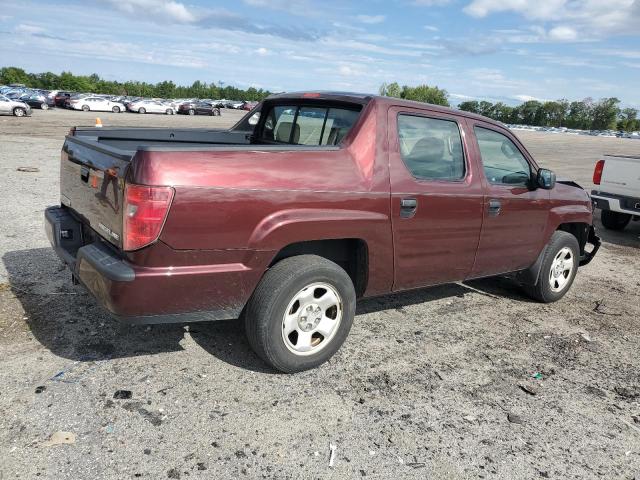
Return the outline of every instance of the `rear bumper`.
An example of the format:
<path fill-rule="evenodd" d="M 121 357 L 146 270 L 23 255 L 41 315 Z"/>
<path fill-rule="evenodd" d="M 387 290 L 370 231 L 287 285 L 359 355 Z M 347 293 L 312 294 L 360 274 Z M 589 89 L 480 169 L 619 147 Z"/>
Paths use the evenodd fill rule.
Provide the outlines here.
<path fill-rule="evenodd" d="M 171 267 L 147 267 L 131 264 L 110 246 L 100 240 L 84 244 L 82 226 L 65 207 L 50 207 L 45 210 L 45 229 L 50 242 L 56 253 L 70 269 L 74 277 L 114 316 L 129 323 L 178 323 L 194 321 L 234 319 L 239 317 L 240 313 L 259 278 L 259 272 L 240 263 Z"/>
<path fill-rule="evenodd" d="M 591 197 L 595 207 L 605 210 L 609 210 L 621 213 L 632 214 L 630 215 L 640 216 L 640 198 L 626 196 L 606 193 L 595 190 L 591 191 Z"/>

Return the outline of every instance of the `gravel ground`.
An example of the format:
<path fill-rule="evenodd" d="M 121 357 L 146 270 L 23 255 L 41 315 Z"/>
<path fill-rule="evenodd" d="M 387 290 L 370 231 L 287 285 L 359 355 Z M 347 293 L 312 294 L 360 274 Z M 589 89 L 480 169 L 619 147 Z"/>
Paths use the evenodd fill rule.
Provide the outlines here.
<path fill-rule="evenodd" d="M 580 271 L 572 289 L 562 301 L 549 305 L 534 304 L 506 279 L 492 279 L 438 287 L 361 302 L 350 338 L 331 362 L 314 371 L 288 376 L 270 371 L 250 350 L 237 322 L 141 327 L 118 325 L 79 287 L 75 286 L 50 249 L 42 228 L 43 208 L 58 201 L 58 158 L 63 136 L 71 125 L 93 123 L 95 115 L 65 111 L 34 112 L 33 118 L 0 117 L 0 341 L 2 384 L 0 391 L 0 478 L 94 479 L 163 478 L 428 478 L 440 479 L 640 478 L 640 222 L 615 235 L 599 229 L 605 243 L 594 262 Z M 589 187 L 593 163 L 604 153 L 640 153 L 640 141 L 524 132 L 518 133 L 540 163 Z M 240 113 L 223 111 L 222 118 L 115 114 L 99 114 L 105 125 L 217 126 L 234 124 Z M 329 466 L 329 444 L 336 445 L 334 467 Z M 39 168 L 37 172 L 16 171 L 24 166 Z"/>

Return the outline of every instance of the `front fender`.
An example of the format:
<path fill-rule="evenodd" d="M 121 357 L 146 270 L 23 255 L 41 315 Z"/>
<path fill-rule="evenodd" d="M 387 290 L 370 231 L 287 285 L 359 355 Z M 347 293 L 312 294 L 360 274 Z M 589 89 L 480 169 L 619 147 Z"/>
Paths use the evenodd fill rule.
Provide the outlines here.
<path fill-rule="evenodd" d="M 547 245 L 553 234 L 558 228 L 560 225 L 570 223 L 583 223 L 588 225 L 592 225 L 593 219 L 593 214 L 590 205 L 574 204 L 554 207 L 550 210 L 547 225 L 545 230 L 543 248 Z"/>

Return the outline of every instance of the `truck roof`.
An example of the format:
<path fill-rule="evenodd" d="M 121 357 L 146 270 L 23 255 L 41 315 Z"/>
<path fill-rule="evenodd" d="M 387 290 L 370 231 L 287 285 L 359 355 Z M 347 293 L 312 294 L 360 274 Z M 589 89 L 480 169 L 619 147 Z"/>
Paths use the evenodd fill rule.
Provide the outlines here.
<path fill-rule="evenodd" d="M 426 109 L 441 113 L 456 115 L 479 120 L 506 128 L 504 124 L 500 122 L 481 115 L 452 108 L 433 104 L 391 97 L 353 92 L 329 91 L 307 91 L 303 92 L 293 92 L 274 94 L 269 96 L 266 100 L 281 99 L 288 99 L 297 100 L 310 99 L 330 101 L 336 101 L 360 104 L 365 105 L 372 101 L 383 104 L 392 104 L 398 106 L 404 106 L 413 108 Z"/>

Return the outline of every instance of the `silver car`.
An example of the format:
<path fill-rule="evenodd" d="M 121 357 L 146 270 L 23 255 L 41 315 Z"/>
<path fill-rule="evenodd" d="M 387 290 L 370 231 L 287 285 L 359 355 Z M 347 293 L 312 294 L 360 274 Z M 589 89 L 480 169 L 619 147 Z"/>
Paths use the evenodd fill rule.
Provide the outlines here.
<path fill-rule="evenodd" d="M 3 95 L 0 95 L 0 115 L 13 115 L 18 117 L 27 116 L 31 116 L 31 107 L 25 103 L 21 101 L 17 100 L 12 100 L 8 98 Z"/>

